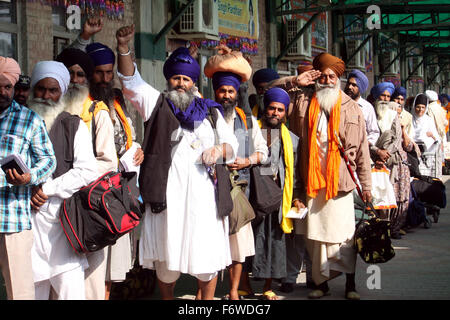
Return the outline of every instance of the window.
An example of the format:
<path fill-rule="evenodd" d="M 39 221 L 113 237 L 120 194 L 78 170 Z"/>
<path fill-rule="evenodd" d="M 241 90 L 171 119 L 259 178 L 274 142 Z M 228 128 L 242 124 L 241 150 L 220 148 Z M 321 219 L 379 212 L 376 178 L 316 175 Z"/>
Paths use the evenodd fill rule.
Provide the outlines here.
<path fill-rule="evenodd" d="M 17 9 L 16 0 L 0 0 L 0 56 L 11 57 L 18 61 L 18 44 L 17 35 L 18 31 L 17 20 Z"/>
<path fill-rule="evenodd" d="M 54 59 L 65 48 L 73 42 L 77 36 L 81 30 L 76 30 L 72 31 L 68 30 L 66 24 L 68 16 L 66 12 L 65 6 L 56 5 L 52 5 L 52 11 L 53 33 L 53 47 Z"/>

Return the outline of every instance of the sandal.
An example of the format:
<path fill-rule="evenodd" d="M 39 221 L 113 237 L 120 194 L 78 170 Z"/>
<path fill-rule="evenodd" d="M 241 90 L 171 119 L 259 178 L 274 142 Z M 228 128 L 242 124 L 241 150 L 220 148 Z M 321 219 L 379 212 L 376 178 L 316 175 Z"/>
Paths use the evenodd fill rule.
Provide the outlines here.
<path fill-rule="evenodd" d="M 263 299 L 266 300 L 278 300 L 278 296 L 271 290 L 267 290 L 269 291 L 265 291 L 262 295 Z"/>
<path fill-rule="evenodd" d="M 255 298 L 255 294 L 244 290 L 238 290 L 238 294 L 240 299 L 248 299 Z"/>

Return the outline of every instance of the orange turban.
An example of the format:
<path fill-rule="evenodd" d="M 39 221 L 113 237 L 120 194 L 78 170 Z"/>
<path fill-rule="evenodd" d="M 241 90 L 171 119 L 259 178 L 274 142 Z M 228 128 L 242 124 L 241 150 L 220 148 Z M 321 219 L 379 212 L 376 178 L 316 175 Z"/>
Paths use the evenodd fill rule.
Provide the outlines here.
<path fill-rule="evenodd" d="M 0 75 L 2 75 L 8 79 L 11 83 L 14 86 L 17 82 L 21 73 L 21 70 L 19 65 L 15 60 L 11 58 L 7 58 L 0 56 Z"/>
<path fill-rule="evenodd" d="M 342 76 L 345 70 L 345 63 L 340 59 L 328 53 L 322 53 L 315 57 L 313 61 L 313 66 L 315 70 L 318 70 L 322 72 L 328 68 L 329 68 L 335 72 L 338 77 Z"/>

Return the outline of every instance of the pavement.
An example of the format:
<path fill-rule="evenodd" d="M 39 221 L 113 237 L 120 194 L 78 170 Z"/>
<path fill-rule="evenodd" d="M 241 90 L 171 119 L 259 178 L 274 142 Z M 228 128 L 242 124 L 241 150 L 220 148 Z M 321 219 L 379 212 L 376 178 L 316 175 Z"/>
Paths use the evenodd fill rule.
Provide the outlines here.
<path fill-rule="evenodd" d="M 443 209 L 441 209 L 438 222 L 432 223 L 431 228 L 426 229 L 422 226 L 413 229 L 399 240 L 392 240 L 396 255 L 393 259 L 386 263 L 374 265 L 367 264 L 358 257 L 357 262 L 356 276 L 357 290 L 363 300 L 450 300 L 450 205 Z M 273 281 L 272 288 L 280 300 L 308 300 L 307 296 L 311 289 L 306 289 L 306 275 L 303 271 L 299 276 L 293 292 L 289 293 L 284 293 L 278 290 L 280 283 Z M 182 275 L 175 288 L 175 295 L 177 300 L 194 300 L 197 287 L 195 279 L 187 275 Z M 321 298 L 321 300 L 344 300 L 345 276 L 340 276 L 328 282 L 331 295 Z M 219 277 L 214 300 L 219 300 L 227 293 L 228 287 L 227 271 Z M 260 300 L 264 282 L 252 279 L 251 283 L 256 295 L 255 300 Z M 443 181 L 446 186 L 447 199 L 450 203 L 450 176 L 444 176 Z M 161 299 L 156 285 L 155 292 L 144 300 L 156 300 Z"/>

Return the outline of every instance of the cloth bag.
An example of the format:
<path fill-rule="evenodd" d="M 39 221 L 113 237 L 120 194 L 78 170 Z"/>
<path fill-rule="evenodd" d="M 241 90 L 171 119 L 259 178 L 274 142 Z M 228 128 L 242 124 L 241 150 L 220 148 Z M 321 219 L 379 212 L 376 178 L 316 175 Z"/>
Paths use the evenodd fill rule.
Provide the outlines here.
<path fill-rule="evenodd" d="M 270 214 L 274 212 L 278 212 L 282 201 L 283 193 L 282 189 L 278 185 L 273 179 L 271 175 L 265 175 L 261 174 L 261 166 L 253 166 L 250 170 L 251 186 L 249 199 L 251 204 L 254 209 L 257 220 L 259 220 Z"/>
<path fill-rule="evenodd" d="M 244 226 L 255 218 L 255 213 L 252 207 L 245 194 L 245 190 L 248 185 L 248 181 L 244 180 L 237 181 L 238 175 L 233 171 L 230 175 L 230 179 L 232 187 L 231 193 L 231 197 L 233 201 L 233 209 L 230 214 L 229 219 L 229 235 L 235 234 Z"/>

